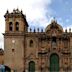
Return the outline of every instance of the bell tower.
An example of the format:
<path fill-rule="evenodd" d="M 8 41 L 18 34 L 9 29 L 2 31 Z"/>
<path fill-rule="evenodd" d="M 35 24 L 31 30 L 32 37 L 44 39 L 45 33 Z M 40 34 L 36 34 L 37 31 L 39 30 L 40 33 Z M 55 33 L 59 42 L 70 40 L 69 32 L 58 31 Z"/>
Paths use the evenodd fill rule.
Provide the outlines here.
<path fill-rule="evenodd" d="M 28 30 L 28 24 L 26 20 L 26 17 L 21 10 L 20 12 L 17 8 L 16 10 L 12 10 L 14 11 L 10 13 L 9 12 L 8 10 L 4 16 L 5 18 L 5 26 L 4 41 L 4 57 L 5 55 L 4 60 L 4 64 L 7 66 L 12 70 L 18 72 L 23 72 L 24 70 L 24 60 L 25 54 L 24 56 L 25 52 L 25 34 Z"/>
<path fill-rule="evenodd" d="M 8 10 L 5 15 L 4 14 L 5 20 L 6 26 L 5 24 L 6 28 L 5 26 L 5 31 L 6 33 L 10 33 L 14 32 L 12 33 L 19 32 L 27 32 L 28 28 L 28 24 L 26 20 L 26 17 L 21 10 L 20 12 L 17 8 L 16 10 L 12 10 L 14 11 L 10 13 L 9 12 Z"/>

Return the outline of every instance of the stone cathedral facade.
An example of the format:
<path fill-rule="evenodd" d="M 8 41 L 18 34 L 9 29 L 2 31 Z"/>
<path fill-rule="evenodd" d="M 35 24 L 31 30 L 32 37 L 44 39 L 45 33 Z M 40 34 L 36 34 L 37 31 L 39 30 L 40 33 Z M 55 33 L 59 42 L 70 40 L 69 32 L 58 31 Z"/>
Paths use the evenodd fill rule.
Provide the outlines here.
<path fill-rule="evenodd" d="M 59 25 L 56 20 L 52 20 L 50 24 L 45 28 L 45 31 L 41 30 L 41 32 L 39 31 L 39 27 L 36 32 L 34 28 L 34 32 L 33 33 L 31 27 L 30 29 L 30 33 L 28 30 L 29 24 L 27 22 L 26 17 L 23 13 L 23 12 L 18 10 L 17 8 L 16 10 L 12 10 L 14 11 L 10 13 L 9 12 L 8 10 L 4 16 L 5 18 L 5 33 L 3 34 L 4 36 L 4 65 L 8 67 L 11 70 L 9 71 L 18 72 L 72 72 L 72 37 L 71 28 L 68 33 L 67 30 L 64 32 L 62 26 Z"/>

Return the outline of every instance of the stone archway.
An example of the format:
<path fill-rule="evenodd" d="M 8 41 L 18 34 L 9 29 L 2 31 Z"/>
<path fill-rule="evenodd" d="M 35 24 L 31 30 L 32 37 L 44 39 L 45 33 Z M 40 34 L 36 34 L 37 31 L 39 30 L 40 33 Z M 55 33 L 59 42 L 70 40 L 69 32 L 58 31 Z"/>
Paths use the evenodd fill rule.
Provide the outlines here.
<path fill-rule="evenodd" d="M 7 66 L 5 66 L 5 72 L 11 72 L 11 69 Z"/>
<path fill-rule="evenodd" d="M 29 68 L 28 69 L 29 71 L 27 72 L 35 72 L 35 62 L 34 61 L 30 61 L 29 64 Z"/>
<path fill-rule="evenodd" d="M 0 65 L 0 72 L 11 72 L 11 70 L 8 66 L 4 65 Z"/>
<path fill-rule="evenodd" d="M 50 72 L 59 72 L 59 57 L 56 53 L 52 53 L 54 54 L 51 54 L 50 59 Z"/>

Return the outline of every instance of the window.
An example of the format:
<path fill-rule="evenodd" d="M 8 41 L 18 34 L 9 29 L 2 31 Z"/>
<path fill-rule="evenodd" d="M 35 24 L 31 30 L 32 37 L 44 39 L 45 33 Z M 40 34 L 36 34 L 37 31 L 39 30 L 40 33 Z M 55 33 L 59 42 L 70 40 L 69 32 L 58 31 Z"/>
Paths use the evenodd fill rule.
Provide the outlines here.
<path fill-rule="evenodd" d="M 12 49 L 12 53 L 13 52 L 16 50 Z"/>
<path fill-rule="evenodd" d="M 19 31 L 19 24 L 20 23 L 16 22 L 15 27 L 16 27 L 16 31 Z"/>
<path fill-rule="evenodd" d="M 68 46 L 68 40 L 65 40 L 64 43 L 64 47 L 67 48 Z"/>
<path fill-rule="evenodd" d="M 52 47 L 55 48 L 56 48 L 57 44 L 56 39 L 56 37 L 52 37 Z"/>
<path fill-rule="evenodd" d="M 13 26 L 12 22 L 9 22 L 9 30 L 12 31 L 13 30 Z"/>
<path fill-rule="evenodd" d="M 34 61 L 30 61 L 29 63 L 29 67 L 28 68 L 29 72 L 35 72 L 35 62 Z"/>
<path fill-rule="evenodd" d="M 33 41 L 31 39 L 30 42 L 29 46 L 32 47 L 33 47 Z"/>
<path fill-rule="evenodd" d="M 52 42 L 55 42 L 56 44 L 56 37 L 52 37 Z"/>

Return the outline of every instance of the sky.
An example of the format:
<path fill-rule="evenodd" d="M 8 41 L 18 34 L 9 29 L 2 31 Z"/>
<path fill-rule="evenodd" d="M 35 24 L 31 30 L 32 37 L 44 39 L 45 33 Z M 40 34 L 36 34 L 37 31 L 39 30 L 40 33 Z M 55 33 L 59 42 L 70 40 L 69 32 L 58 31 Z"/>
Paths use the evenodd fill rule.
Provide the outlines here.
<path fill-rule="evenodd" d="M 26 16 L 27 21 L 29 25 L 29 29 L 30 27 L 33 28 L 39 28 L 37 27 L 45 29 L 47 25 L 51 22 L 51 21 L 55 16 L 55 18 L 60 25 L 65 29 L 67 28 L 67 29 L 71 28 L 72 30 L 72 0 L 1 0 L 0 3 L 0 48 L 4 48 L 4 41 L 2 33 L 6 32 L 5 31 L 5 20 L 4 15 L 8 9 L 10 13 L 11 11 L 12 13 L 13 9 L 17 9 L 18 7 L 18 9 L 23 11 L 23 14 L 27 15 Z"/>

